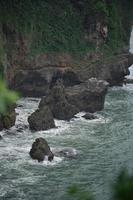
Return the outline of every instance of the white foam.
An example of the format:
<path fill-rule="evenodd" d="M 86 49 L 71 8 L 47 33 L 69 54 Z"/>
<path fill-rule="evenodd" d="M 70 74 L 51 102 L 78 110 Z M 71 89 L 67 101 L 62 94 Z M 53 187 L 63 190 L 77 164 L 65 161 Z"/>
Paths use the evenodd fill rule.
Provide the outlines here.
<path fill-rule="evenodd" d="M 129 68 L 130 74 L 126 76 L 124 76 L 128 79 L 133 79 L 133 65 L 130 67 Z"/>
<path fill-rule="evenodd" d="M 36 165 L 49 166 L 54 166 L 58 164 L 63 161 L 64 158 L 60 157 L 53 156 L 55 157 L 54 158 L 51 162 L 47 160 L 49 159 L 46 157 L 45 156 L 45 160 L 42 162 L 38 162 L 37 160 L 33 160 L 31 159 L 27 162 L 32 165 Z"/>
<path fill-rule="evenodd" d="M 33 175 L 32 173 L 32 176 L 21 177 L 21 178 L 16 179 L 12 180 L 12 183 L 16 183 L 14 184 L 18 183 L 17 184 L 21 183 L 22 185 L 22 183 L 31 184 L 36 183 L 40 178 L 41 180 L 42 176 Z M 46 177 L 45 173 L 44 175 L 43 173 L 43 178 Z"/>
<path fill-rule="evenodd" d="M 86 112 L 80 112 L 75 115 L 75 116 L 79 118 L 81 118 L 84 114 L 85 116 Z"/>

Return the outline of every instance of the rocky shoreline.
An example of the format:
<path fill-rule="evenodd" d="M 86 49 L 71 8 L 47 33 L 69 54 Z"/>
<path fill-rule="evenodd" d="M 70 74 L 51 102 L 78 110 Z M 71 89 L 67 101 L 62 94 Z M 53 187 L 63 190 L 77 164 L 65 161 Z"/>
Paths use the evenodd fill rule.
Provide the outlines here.
<path fill-rule="evenodd" d="M 93 60 L 89 65 L 89 61 L 79 63 L 81 67 L 67 67 L 71 65 L 65 61 L 64 64 L 60 64 L 60 62 L 54 67 L 44 65 L 44 58 L 37 61 L 43 63 L 43 64 L 39 70 L 38 63 L 34 69 L 17 69 L 12 78 L 9 82 L 9 86 L 14 89 L 18 91 L 22 92 L 23 96 L 41 97 L 41 100 L 38 109 L 28 117 L 29 128 L 33 131 L 47 130 L 55 127 L 54 119 L 64 120 L 68 121 L 75 117 L 76 114 L 83 111 L 87 112 L 87 114 L 83 116 L 86 119 L 94 119 L 97 117 L 92 113 L 102 110 L 104 106 L 105 97 L 107 92 L 108 86 L 116 86 L 131 82 L 130 80 L 125 80 L 125 76 L 129 74 L 129 67 L 133 62 L 133 55 L 124 53 L 126 54 L 116 55 L 115 58 L 110 61 L 103 62 L 102 60 L 98 60 L 93 64 Z M 49 161 L 53 161 L 54 155 L 47 143 L 43 138 L 37 138 L 33 144 L 30 153 L 31 158 L 38 160 L 39 163 L 44 160 L 47 155 Z M 4 116 L 0 116 L 1 120 L 0 126 L 0 130 L 7 129 L 15 125 L 16 116 L 14 107 L 9 113 Z M 67 155 L 66 151 L 63 151 L 55 153 L 59 155 Z M 88 63 L 88 66 L 85 64 Z M 95 59 L 95 57 L 91 59 Z"/>
<path fill-rule="evenodd" d="M 82 111 L 94 113 L 95 112 L 103 109 L 104 105 L 105 96 L 107 92 L 108 84 L 107 82 L 95 79 L 96 78 L 92 78 L 87 81 L 78 85 L 66 88 L 64 86 L 62 80 L 58 80 L 56 84 L 54 86 L 49 93 L 49 94 L 42 98 L 38 109 L 34 113 L 29 116 L 28 120 L 30 128 L 35 131 L 44 130 L 55 127 L 54 122 L 54 118 L 61 120 L 69 120 L 73 118 L 76 114 Z"/>
<path fill-rule="evenodd" d="M 103 58 L 103 55 L 95 54 L 89 54 L 81 59 L 77 60 L 68 54 L 43 54 L 38 56 L 31 59 L 28 58 L 28 55 L 25 55 L 23 58 L 19 57 L 12 58 L 13 67 L 12 64 L 6 73 L 7 80 L 10 88 L 20 92 L 23 96 L 27 97 L 41 97 L 48 94 L 50 90 L 56 82 L 57 80 L 62 79 L 64 86 L 67 87 L 73 86 L 79 84 L 88 80 L 88 79 L 93 77 L 99 80 L 104 80 L 108 82 L 110 86 L 123 85 L 124 77 L 129 74 L 129 68 L 132 62 L 132 55 L 129 54 L 128 51 L 123 51 L 116 55 L 115 55 L 108 59 Z"/>
<path fill-rule="evenodd" d="M 109 62 L 103 62 L 101 58 L 97 58 L 93 55 L 91 59 L 91 63 L 89 66 L 89 60 L 85 62 L 83 67 L 83 63 L 79 62 L 80 68 L 71 66 L 72 60 L 70 57 L 65 55 L 60 57 L 56 55 L 52 56 L 39 57 L 36 63 L 31 63 L 36 65 L 30 66 L 30 76 L 27 73 L 29 69 L 24 68 L 23 69 L 24 65 L 18 67 L 16 72 L 18 74 L 24 70 L 26 72 L 22 75 L 18 75 L 22 78 L 12 79 L 9 85 L 15 89 L 20 91 L 25 96 L 33 96 L 31 97 L 41 96 L 42 98 L 38 110 L 29 117 L 28 121 L 32 130 L 44 130 L 55 127 L 54 118 L 65 120 L 69 120 L 74 117 L 75 114 L 82 111 L 93 113 L 104 108 L 104 101 L 107 90 L 107 81 L 109 86 L 120 85 L 124 83 L 131 83 L 133 80 L 125 80 L 125 76 L 129 74 L 129 67 L 133 62 L 133 55 L 128 53 L 122 52 Z M 9 128 L 15 124 L 15 114 L 8 113 L 8 117 L 1 117 L 0 129 Z M 39 64 L 44 71 L 39 71 L 39 77 L 37 78 L 38 74 L 36 70 L 40 69 L 39 68 Z M 49 67 L 54 65 L 55 62 L 56 64 L 53 68 Z M 14 86 L 19 83 L 20 87 Z M 18 76 L 14 73 L 14 78 Z M 88 61 L 88 67 L 85 65 Z M 97 61 L 96 62 L 92 65 L 93 61 Z M 50 63 L 46 67 L 46 63 Z M 32 77 L 33 73 L 36 77 Z M 46 77 L 39 78 L 44 75 Z M 32 78 L 32 82 L 30 81 L 30 77 Z M 47 83 L 45 79 L 49 80 Z M 31 68 L 34 66 L 34 69 Z M 15 85 L 10 84 L 14 83 Z M 25 64 L 26 60 L 23 64 Z"/>

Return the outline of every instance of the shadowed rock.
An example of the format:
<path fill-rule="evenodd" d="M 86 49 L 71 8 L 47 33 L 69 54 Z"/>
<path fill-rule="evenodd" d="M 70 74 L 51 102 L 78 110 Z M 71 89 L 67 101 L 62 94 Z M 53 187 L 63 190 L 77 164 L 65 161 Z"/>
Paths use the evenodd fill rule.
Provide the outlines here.
<path fill-rule="evenodd" d="M 53 160 L 54 156 L 54 155 L 51 151 L 49 146 L 47 142 L 44 138 L 37 138 L 33 144 L 32 143 L 32 147 L 29 153 L 32 159 L 38 160 L 38 162 L 42 162 L 45 158 L 45 156 L 48 156 L 48 160 L 51 161 Z"/>
<path fill-rule="evenodd" d="M 56 85 L 53 87 L 47 96 L 42 98 L 40 103 L 39 105 L 39 109 L 32 114 L 28 119 L 28 121 L 32 130 L 43 130 L 51 128 L 54 128 L 53 117 L 62 120 L 69 120 L 75 116 L 78 112 L 83 111 L 90 112 L 92 113 L 103 109 L 104 105 L 105 95 L 107 91 L 108 83 L 104 81 L 98 80 L 94 78 L 92 78 L 87 81 L 78 85 L 73 86 L 66 89 L 64 87 L 62 81 L 57 81 Z"/>
<path fill-rule="evenodd" d="M 98 117 L 91 113 L 85 113 L 87 114 L 83 115 L 83 119 L 84 118 L 88 120 L 98 119 Z"/>
<path fill-rule="evenodd" d="M 58 81 L 54 87 L 52 89 L 48 96 L 47 96 L 43 98 L 42 99 L 39 106 L 39 109 L 42 109 L 46 104 L 50 108 L 53 114 L 54 118 L 56 118 L 62 120 L 69 120 L 74 117 L 74 115 L 78 112 L 79 112 L 78 108 L 75 107 L 75 105 L 70 104 L 67 99 L 64 86 L 63 87 L 62 81 Z"/>
<path fill-rule="evenodd" d="M 103 109 L 104 105 L 105 96 L 107 91 L 108 85 L 108 83 L 104 81 L 98 80 L 94 78 L 90 79 L 84 83 L 79 84 L 72 87 L 67 87 L 69 88 L 65 89 L 62 83 L 58 81 L 58 82 L 53 88 L 48 96 L 42 98 L 42 99 L 39 105 L 39 109 L 43 109 L 43 106 L 48 105 L 50 108 L 55 118 L 60 119 L 68 120 L 72 118 L 77 113 L 81 111 L 92 112 L 92 113 Z"/>
<path fill-rule="evenodd" d="M 72 87 L 67 88 L 66 90 L 66 94 L 68 102 L 73 105 L 81 111 L 91 112 L 92 113 L 103 109 L 104 105 L 105 97 L 107 91 L 108 85 L 108 84 L 106 81 L 98 80 L 96 78 L 92 78 L 90 79 L 84 83 L 79 84 L 81 85 L 76 85 Z"/>
<path fill-rule="evenodd" d="M 42 107 L 43 108 L 37 110 L 28 117 L 28 119 L 29 125 L 31 130 L 37 131 L 51 129 L 49 128 L 54 128 L 55 126 L 55 125 L 52 112 L 51 111 L 48 106 L 46 106 Z"/>
<path fill-rule="evenodd" d="M 128 64 L 129 66 L 133 65 L 133 54 L 130 53 L 128 56 Z"/>

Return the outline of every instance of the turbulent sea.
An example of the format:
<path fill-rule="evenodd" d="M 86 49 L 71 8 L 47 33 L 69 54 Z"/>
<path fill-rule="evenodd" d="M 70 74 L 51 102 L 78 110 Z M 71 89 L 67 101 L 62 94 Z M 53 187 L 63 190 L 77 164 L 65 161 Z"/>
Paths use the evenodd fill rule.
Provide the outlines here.
<path fill-rule="evenodd" d="M 126 168 L 133 174 L 133 85 L 130 84 L 122 87 L 116 87 L 109 89 L 107 96 L 106 95 L 105 107 L 103 111 L 96 113 L 99 118 L 91 121 L 82 118 L 83 113 L 79 113 L 77 118 L 68 122 L 55 120 L 58 128 L 39 132 L 31 132 L 28 127 L 27 116 L 31 114 L 37 107 L 40 99 L 24 98 L 19 101 L 16 109 L 17 115 L 16 126 L 7 131 L 0 132 L 3 138 L 0 142 L 0 200 L 69 200 L 67 192 L 69 186 L 78 185 L 81 189 L 92 192 L 96 200 L 112 200 L 112 186 L 115 181 L 117 175 L 121 169 Z M 50 164 L 46 159 L 42 164 L 32 160 L 29 155 L 29 151 L 33 142 L 38 137 L 44 137 L 48 142 L 52 149 L 58 149 L 66 147 L 71 147 L 78 155 L 73 159 L 61 157 L 55 157 L 53 161 Z"/>

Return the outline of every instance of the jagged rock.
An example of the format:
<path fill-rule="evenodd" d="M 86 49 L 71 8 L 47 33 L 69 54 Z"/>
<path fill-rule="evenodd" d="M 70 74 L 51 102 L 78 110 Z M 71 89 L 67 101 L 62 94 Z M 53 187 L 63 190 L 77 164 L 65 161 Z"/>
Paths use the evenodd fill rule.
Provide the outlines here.
<path fill-rule="evenodd" d="M 89 53 L 86 59 L 86 62 L 83 63 L 82 61 L 79 66 L 80 67 L 75 68 L 75 69 L 79 76 L 81 80 L 85 81 L 92 77 L 96 77 L 99 80 L 104 80 L 108 82 L 110 86 L 122 86 L 124 79 L 126 75 L 129 75 L 129 68 L 133 60 L 131 57 L 129 60 L 128 54 L 129 56 L 128 51 L 124 53 L 122 52 L 118 54 L 120 55 L 115 55 L 110 59 L 106 59 L 102 57 L 103 56 L 97 53 L 96 56 L 93 52 L 90 59 L 90 55 Z M 88 65 L 87 63 L 88 60 Z M 89 62 L 90 60 L 90 64 Z"/>
<path fill-rule="evenodd" d="M 40 162 L 44 160 L 46 155 L 47 157 L 48 155 L 48 160 L 51 161 L 53 160 L 54 156 L 54 155 L 51 151 L 49 146 L 47 142 L 44 138 L 37 138 L 33 144 L 32 143 L 32 147 L 29 153 L 32 159 L 38 160 L 38 162 Z"/>
<path fill-rule="evenodd" d="M 85 113 L 87 114 L 83 115 L 83 118 L 90 120 L 97 119 L 97 116 L 93 115 L 95 114 L 89 113 Z"/>
<path fill-rule="evenodd" d="M 90 79 L 84 83 L 79 84 L 81 85 L 75 85 L 77 86 L 70 87 L 66 89 L 66 94 L 68 102 L 72 105 L 73 105 L 81 111 L 91 112 L 92 113 L 103 109 L 104 105 L 105 96 L 107 91 L 108 85 L 108 83 L 104 81 L 100 80 L 97 80 L 96 78 L 92 78 Z"/>
<path fill-rule="evenodd" d="M 43 107 L 37 110 L 28 117 L 28 121 L 29 123 L 30 129 L 35 131 L 46 130 L 52 128 L 56 127 L 55 126 L 55 125 L 52 112 L 51 111 L 48 106 L 43 106 Z"/>
<path fill-rule="evenodd" d="M 62 79 L 63 83 L 66 87 L 81 83 L 81 82 L 77 74 L 71 69 L 62 70 L 58 67 L 53 67 L 47 68 L 46 66 L 46 68 L 29 70 L 21 70 L 17 71 L 12 82 L 12 87 L 19 91 L 24 95 L 22 96 L 31 96 L 38 97 L 46 95 L 49 91 L 49 88 L 52 88 L 56 82 L 57 80 Z"/>
<path fill-rule="evenodd" d="M 49 95 L 45 97 L 43 97 L 39 105 L 39 109 L 43 109 L 45 105 L 49 106 L 55 118 L 65 120 L 69 120 L 74 117 L 75 114 L 81 111 L 92 112 L 92 113 L 103 109 L 104 105 L 105 95 L 107 91 L 108 83 L 104 81 L 98 80 L 94 78 L 92 78 L 87 81 L 78 85 L 71 87 L 65 89 L 62 83 L 58 81 L 58 82 L 52 89 Z"/>
<path fill-rule="evenodd" d="M 53 114 L 54 118 L 56 118 L 62 120 L 69 120 L 74 117 L 74 115 L 78 112 L 79 112 L 78 108 L 75 107 L 75 105 L 70 104 L 67 100 L 64 85 L 63 87 L 62 81 L 58 81 L 54 87 L 52 89 L 49 95 L 43 98 L 42 99 L 39 106 L 39 109 L 42 109 L 46 104 L 50 108 Z"/>
<path fill-rule="evenodd" d="M 43 97 L 39 105 L 39 109 L 32 114 L 28 119 L 29 125 L 30 123 L 30 128 L 33 130 L 39 131 L 40 130 L 44 130 L 55 127 L 53 117 L 62 120 L 69 120 L 74 117 L 74 115 L 81 111 L 91 112 L 92 113 L 100 110 L 103 109 L 104 105 L 105 95 L 107 91 L 108 83 L 104 81 L 98 80 L 94 78 L 92 78 L 87 81 L 78 85 L 65 89 L 62 83 L 62 81 L 58 81 L 55 86 L 51 89 L 50 93 L 45 97 Z"/>

